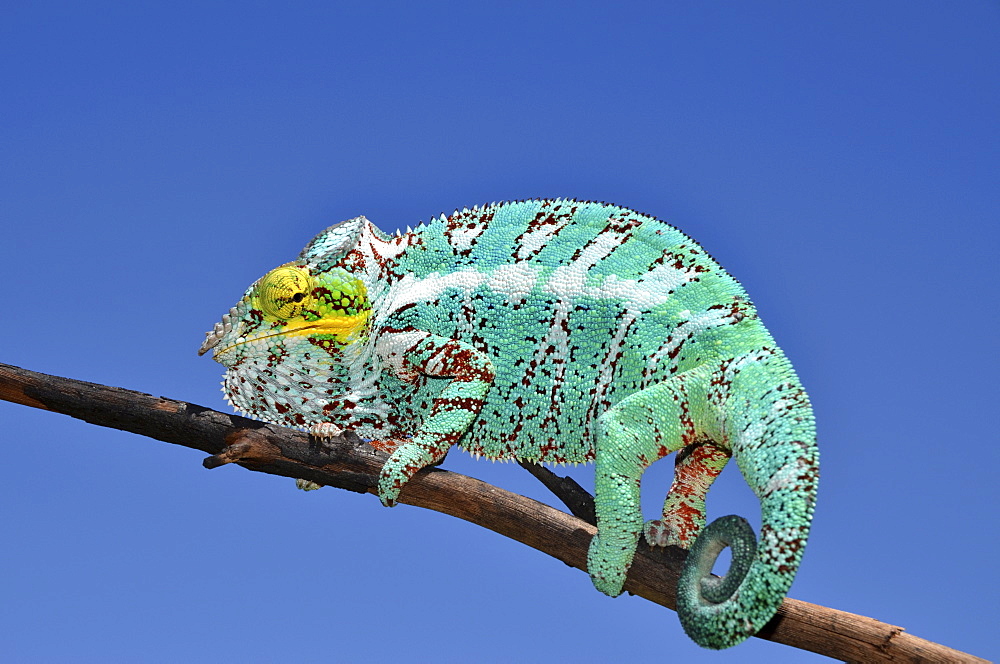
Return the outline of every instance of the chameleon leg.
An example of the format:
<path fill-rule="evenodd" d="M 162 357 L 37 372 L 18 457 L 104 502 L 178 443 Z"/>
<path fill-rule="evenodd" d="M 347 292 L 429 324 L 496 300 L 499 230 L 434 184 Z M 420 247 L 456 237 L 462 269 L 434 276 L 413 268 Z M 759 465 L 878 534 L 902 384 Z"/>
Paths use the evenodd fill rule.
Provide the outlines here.
<path fill-rule="evenodd" d="M 393 506 L 402 488 L 419 470 L 441 461 L 452 446 L 461 438 L 483 406 L 484 399 L 495 375 L 491 360 L 486 354 L 463 342 L 422 332 L 422 337 L 408 349 L 399 354 L 401 372 L 439 377 L 450 377 L 451 381 L 434 400 L 431 411 L 413 437 L 404 441 L 376 441 L 371 444 L 381 449 L 392 450 L 381 471 L 377 487 L 378 495 L 385 506 Z"/>
<path fill-rule="evenodd" d="M 678 452 L 675 464 L 675 473 L 672 485 L 665 500 L 661 519 L 648 521 L 645 526 L 646 541 L 652 546 L 676 545 L 688 549 L 692 545 L 705 524 L 705 498 L 709 488 L 730 459 L 732 453 L 710 441 L 705 441 L 689 446 Z"/>
<path fill-rule="evenodd" d="M 595 439 L 595 501 L 599 533 L 592 540 L 588 554 L 588 570 L 597 589 L 611 596 L 620 594 L 643 527 L 640 499 L 640 483 L 642 472 L 655 461 L 698 439 L 688 397 L 686 383 L 697 377 L 689 372 L 675 377 L 634 394 L 621 401 L 598 418 Z"/>

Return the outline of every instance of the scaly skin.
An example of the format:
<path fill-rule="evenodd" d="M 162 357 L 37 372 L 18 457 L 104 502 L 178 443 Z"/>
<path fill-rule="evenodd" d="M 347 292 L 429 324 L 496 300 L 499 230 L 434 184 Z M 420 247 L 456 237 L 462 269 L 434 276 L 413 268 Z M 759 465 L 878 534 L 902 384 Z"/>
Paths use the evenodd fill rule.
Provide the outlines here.
<path fill-rule="evenodd" d="M 227 368 L 223 390 L 236 408 L 260 419 L 321 434 L 339 429 L 352 430 L 390 454 L 379 478 L 378 495 L 391 506 L 410 477 L 457 445 L 478 456 L 555 463 L 595 461 L 598 531 L 589 550 L 588 568 L 595 586 L 609 596 L 620 594 L 641 532 L 651 544 L 692 548 L 678 592 L 680 618 L 687 633 L 703 647 L 726 648 L 752 635 L 773 615 L 793 581 L 808 535 L 819 477 L 812 408 L 789 363 L 762 324 L 741 286 L 685 234 L 661 221 L 619 206 L 564 200 L 530 200 L 462 210 L 401 235 L 386 236 L 361 216 L 321 232 L 295 260 L 264 275 L 210 333 L 203 347 Z M 705 528 L 705 494 L 731 455 L 762 504 L 761 544 L 741 519 L 726 516 Z M 679 452 L 676 474 L 660 519 L 644 524 L 639 507 L 639 483 L 646 467 L 672 452 Z M 719 549 L 732 544 L 735 559 L 724 583 L 705 579 Z"/>

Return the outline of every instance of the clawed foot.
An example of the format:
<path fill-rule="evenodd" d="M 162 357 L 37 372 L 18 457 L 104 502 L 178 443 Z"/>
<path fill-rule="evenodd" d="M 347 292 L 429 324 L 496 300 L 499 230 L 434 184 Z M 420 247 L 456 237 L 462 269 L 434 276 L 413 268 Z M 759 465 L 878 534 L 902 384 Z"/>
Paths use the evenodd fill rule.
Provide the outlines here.
<path fill-rule="evenodd" d="M 676 536 L 676 529 L 672 528 L 660 519 L 656 519 L 647 521 L 644 526 L 644 535 L 647 543 L 653 547 L 663 547 L 671 545 L 680 546 L 679 541 Z"/>
<path fill-rule="evenodd" d="M 308 430 L 311 437 L 323 446 L 328 446 L 332 439 L 343 435 L 343 430 L 335 424 L 328 422 L 319 422 L 311 425 Z"/>
<path fill-rule="evenodd" d="M 328 422 L 313 423 L 309 428 L 308 432 L 312 438 L 322 446 L 327 446 L 333 438 L 343 435 L 343 430 L 335 424 Z M 306 491 L 313 491 L 322 488 L 324 485 L 308 480 L 299 479 L 295 479 L 296 487 L 301 490 Z"/>
<path fill-rule="evenodd" d="M 390 452 L 390 456 L 382 466 L 377 486 L 377 494 L 384 506 L 393 508 L 402 489 L 413 477 L 419 471 L 442 460 L 448 448 L 438 451 L 419 441 L 418 437 L 408 439 L 391 439 L 370 441 L 373 447 L 380 450 Z"/>
<path fill-rule="evenodd" d="M 660 519 L 646 521 L 644 528 L 644 535 L 647 543 L 653 547 L 677 546 L 687 550 L 696 538 L 701 527 L 692 527 L 685 530 L 679 527 L 675 523 Z"/>
<path fill-rule="evenodd" d="M 634 554 L 634 547 L 625 547 L 605 544 L 596 534 L 592 539 L 588 553 L 588 571 L 595 587 L 600 591 L 612 597 L 616 597 L 622 592 L 628 569 Z"/>
<path fill-rule="evenodd" d="M 377 494 L 384 507 L 394 507 L 401 489 L 401 487 L 396 485 L 383 471 L 379 478 L 377 489 Z"/>

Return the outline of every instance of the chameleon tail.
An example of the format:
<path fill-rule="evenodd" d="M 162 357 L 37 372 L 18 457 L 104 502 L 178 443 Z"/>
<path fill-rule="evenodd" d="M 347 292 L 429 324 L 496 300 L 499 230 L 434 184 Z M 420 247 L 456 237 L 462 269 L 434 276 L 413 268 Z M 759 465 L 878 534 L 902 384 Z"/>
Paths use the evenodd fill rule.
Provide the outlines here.
<path fill-rule="evenodd" d="M 775 614 L 793 581 L 808 537 L 818 485 L 818 458 L 811 407 L 789 364 L 779 352 L 758 363 L 740 367 L 733 377 L 733 394 L 744 395 L 726 404 L 728 430 L 732 433 L 733 452 L 744 477 L 760 500 L 762 519 L 760 543 L 756 542 L 751 526 L 739 516 L 721 517 L 704 528 L 691 548 L 678 584 L 677 611 L 686 633 L 703 648 L 723 649 L 736 645 L 761 629 Z M 732 562 L 725 578 L 711 576 L 713 562 L 726 546 L 732 547 Z"/>

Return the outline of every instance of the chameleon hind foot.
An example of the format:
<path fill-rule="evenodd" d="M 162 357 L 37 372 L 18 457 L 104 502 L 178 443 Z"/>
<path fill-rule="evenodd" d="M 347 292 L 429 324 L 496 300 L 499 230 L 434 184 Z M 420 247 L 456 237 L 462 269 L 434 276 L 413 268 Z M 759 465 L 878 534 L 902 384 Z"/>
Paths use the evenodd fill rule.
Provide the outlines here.
<path fill-rule="evenodd" d="M 676 546 L 690 550 L 706 523 L 705 500 L 708 491 L 731 457 L 731 452 L 709 440 L 704 440 L 698 443 L 689 445 L 676 453 L 674 479 L 665 500 L 661 518 L 647 521 L 644 527 L 645 539 L 650 546 Z"/>
<path fill-rule="evenodd" d="M 689 546 L 681 540 L 678 535 L 678 529 L 663 519 L 648 520 L 644 525 L 644 536 L 648 545 L 652 547 L 678 546 L 686 549 Z"/>
<path fill-rule="evenodd" d="M 587 568 L 593 584 L 598 591 L 615 598 L 622 593 L 627 574 L 635 549 L 635 544 L 617 544 L 605 542 L 595 535 L 592 540 L 588 551 Z"/>

